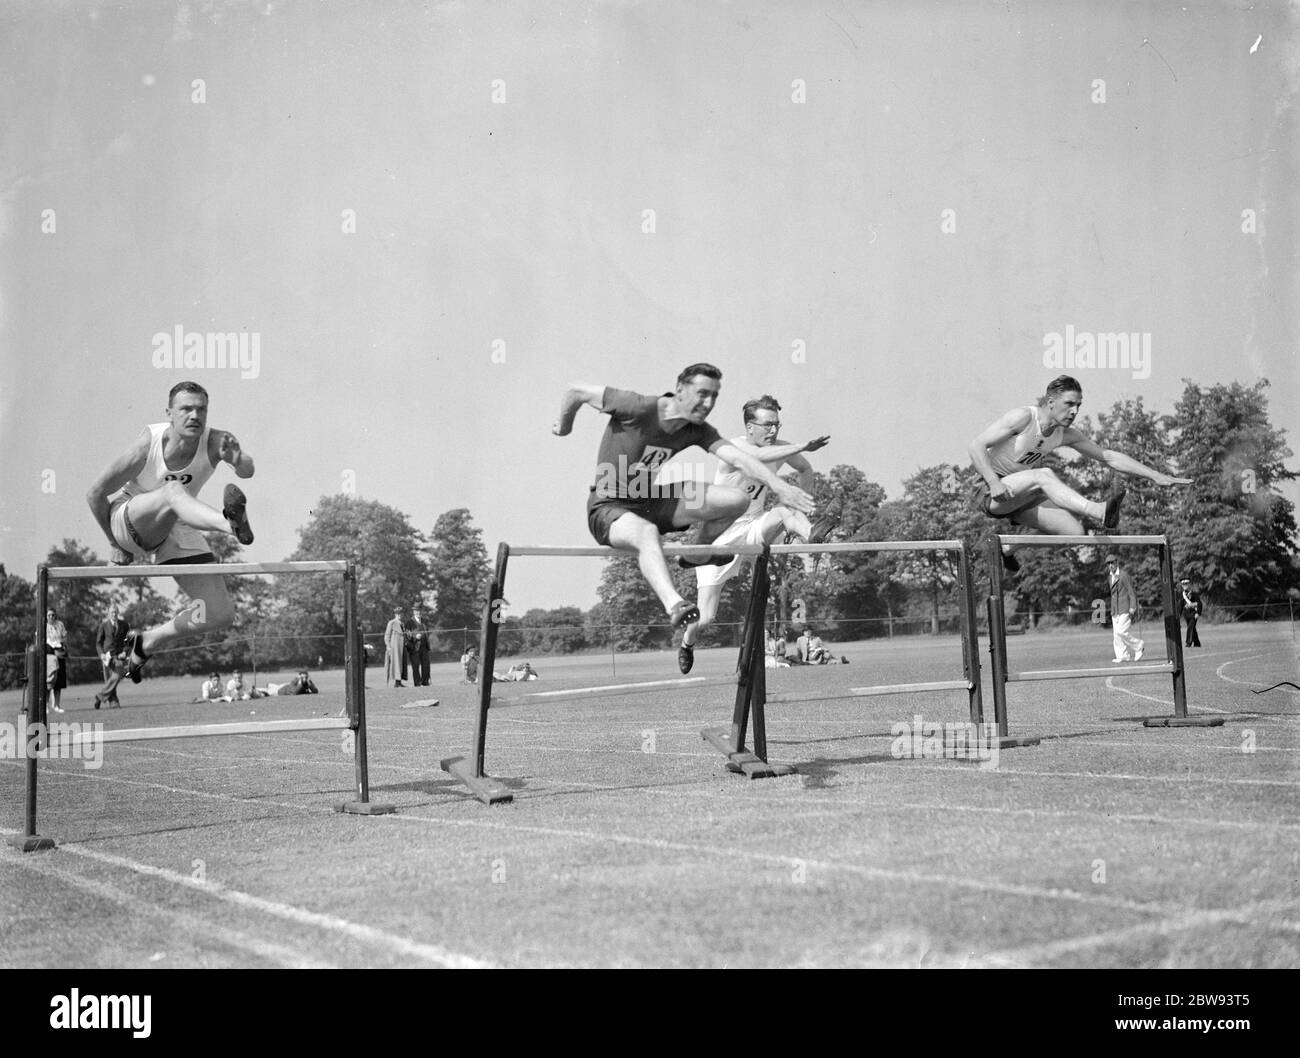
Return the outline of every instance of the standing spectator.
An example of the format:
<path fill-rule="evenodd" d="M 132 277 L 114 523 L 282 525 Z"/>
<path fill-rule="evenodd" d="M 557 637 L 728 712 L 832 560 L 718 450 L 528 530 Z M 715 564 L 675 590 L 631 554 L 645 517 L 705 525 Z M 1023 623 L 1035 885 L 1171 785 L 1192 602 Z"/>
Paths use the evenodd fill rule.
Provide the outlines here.
<path fill-rule="evenodd" d="M 55 609 L 51 607 L 47 610 L 46 631 L 46 671 L 47 687 L 53 696 L 52 711 L 58 713 L 66 712 L 61 706 L 61 692 L 67 685 L 67 670 L 66 663 L 68 655 L 66 645 L 67 632 L 64 623 L 59 620 Z"/>
<path fill-rule="evenodd" d="M 412 609 L 412 618 L 407 627 L 406 637 L 410 660 L 412 681 L 415 686 L 430 686 L 430 639 L 428 630 L 422 622 L 420 606 Z"/>
<path fill-rule="evenodd" d="M 108 613 L 108 617 L 99 626 L 96 636 L 96 650 L 102 664 L 104 680 L 106 684 L 112 672 L 111 667 L 112 658 L 124 652 L 130 626 L 121 618 L 118 606 L 112 605 Z M 121 708 L 115 687 L 107 698 L 108 708 Z M 94 708 L 99 709 L 101 702 L 97 695 Z"/>
<path fill-rule="evenodd" d="M 1199 595 L 1193 588 L 1190 578 L 1183 577 L 1180 584 L 1179 611 L 1187 626 L 1185 642 L 1185 646 L 1201 648 L 1201 643 L 1197 629 L 1198 618 L 1203 613 L 1203 605 Z"/>
<path fill-rule="evenodd" d="M 385 628 L 384 638 L 386 653 L 386 669 L 385 678 L 388 685 L 394 687 L 402 687 L 407 676 L 405 633 L 401 607 L 396 607 L 392 618 Z"/>
<path fill-rule="evenodd" d="M 126 638 L 131 631 L 115 606 L 109 606 L 107 619 L 100 621 L 99 630 L 95 634 L 95 651 L 99 656 L 100 663 L 104 668 L 104 683 L 108 683 L 108 677 L 114 674 L 109 666 L 113 661 L 114 656 L 126 649 Z M 108 708 L 122 708 L 122 703 L 117 701 L 117 687 L 108 696 Z M 100 707 L 100 699 L 95 697 L 95 709 Z"/>
<path fill-rule="evenodd" d="M 1110 604 L 1112 620 L 1114 654 L 1113 663 L 1121 663 L 1129 660 L 1140 661 L 1144 652 L 1144 641 L 1129 630 L 1138 616 L 1139 603 L 1128 573 L 1122 569 L 1118 555 L 1113 552 L 1105 556 L 1108 569 Z"/>
<path fill-rule="evenodd" d="M 466 681 L 470 683 L 476 683 L 477 679 L 479 664 L 476 647 L 470 645 L 461 659 Z"/>

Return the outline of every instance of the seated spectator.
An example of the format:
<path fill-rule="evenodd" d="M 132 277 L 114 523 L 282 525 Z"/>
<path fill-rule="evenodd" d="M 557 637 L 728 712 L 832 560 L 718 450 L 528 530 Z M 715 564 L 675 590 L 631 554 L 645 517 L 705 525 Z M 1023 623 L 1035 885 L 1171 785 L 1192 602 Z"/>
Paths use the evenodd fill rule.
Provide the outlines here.
<path fill-rule="evenodd" d="M 254 688 L 250 685 L 245 685 L 240 671 L 236 671 L 226 686 L 226 701 L 248 700 L 254 696 Z"/>
<path fill-rule="evenodd" d="M 201 685 L 200 694 L 197 698 L 193 699 L 193 703 L 222 701 L 227 702 L 232 699 L 224 694 L 219 673 L 213 672 L 208 679 Z"/>
<path fill-rule="evenodd" d="M 306 670 L 300 670 L 291 681 L 282 684 L 274 683 L 268 683 L 265 691 L 266 695 L 274 695 L 287 696 L 320 693 Z"/>
<path fill-rule="evenodd" d="M 807 664 L 819 665 L 848 663 L 847 657 L 837 658 L 825 647 L 821 638 L 811 626 L 806 626 L 803 635 L 800 640 L 801 648 L 801 654 Z"/>
<path fill-rule="evenodd" d="M 540 679 L 530 662 L 512 664 L 504 676 L 498 673 L 493 674 L 494 682 L 520 682 Z"/>
<path fill-rule="evenodd" d="M 789 663 L 786 659 L 786 645 L 784 637 L 773 635 L 771 631 L 765 629 L 764 638 L 765 661 L 764 659 L 765 668 L 789 667 Z"/>

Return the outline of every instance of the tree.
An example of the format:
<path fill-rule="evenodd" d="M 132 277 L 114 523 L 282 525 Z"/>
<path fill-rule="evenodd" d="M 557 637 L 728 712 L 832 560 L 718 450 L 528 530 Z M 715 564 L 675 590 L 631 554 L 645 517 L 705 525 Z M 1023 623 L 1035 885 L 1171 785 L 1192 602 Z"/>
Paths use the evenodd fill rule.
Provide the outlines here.
<path fill-rule="evenodd" d="M 429 580 L 435 596 L 433 626 L 438 629 L 456 629 L 479 626 L 490 572 L 487 553 L 482 541 L 482 531 L 474 526 L 468 509 L 460 508 L 448 511 L 439 516 L 430 535 L 426 551 L 429 565 Z"/>
<path fill-rule="evenodd" d="M 663 606 L 641 573 L 636 555 L 620 554 L 607 561 L 598 588 L 599 602 L 588 615 L 589 631 L 586 638 L 593 644 L 603 642 L 625 651 L 666 648 L 672 644 L 673 633 Z M 696 589 L 694 571 L 680 569 L 675 562 L 669 561 L 669 572 L 678 591 L 686 598 L 694 598 Z"/>
<path fill-rule="evenodd" d="M 578 652 L 585 647 L 584 621 L 581 609 L 575 606 L 564 606 L 550 610 L 538 608 L 530 609 L 515 626 L 519 631 L 511 637 L 514 641 L 510 653 L 521 654 L 564 654 Z"/>
<path fill-rule="evenodd" d="M 34 585 L 19 576 L 7 573 L 4 565 L 0 563 L 0 690 L 18 686 L 25 677 L 25 648 L 33 642 L 36 626 Z"/>
<path fill-rule="evenodd" d="M 1247 387 L 1235 382 L 1203 389 L 1185 378 L 1185 388 L 1168 423 L 1181 472 L 1195 481 L 1179 493 L 1172 533 L 1181 574 L 1191 576 L 1215 603 L 1241 606 L 1283 596 L 1297 584 L 1295 562 L 1297 525 L 1293 503 L 1279 493 L 1278 486 L 1299 476 L 1284 464 L 1293 454 L 1285 442 L 1285 431 L 1271 426 L 1268 415 L 1267 381 L 1262 379 Z"/>
<path fill-rule="evenodd" d="M 904 482 L 904 494 L 897 520 L 902 540 L 961 539 L 972 545 L 987 527 L 986 520 L 970 500 L 972 492 L 981 479 L 973 467 L 962 468 L 952 464 L 940 464 L 920 469 Z M 957 567 L 950 553 L 931 551 L 927 552 L 900 552 L 890 558 L 893 580 L 918 589 L 928 602 L 932 635 L 940 632 L 940 603 L 946 600 L 959 606 Z"/>
<path fill-rule="evenodd" d="M 429 575 L 420 555 L 423 539 L 404 513 L 384 504 L 347 495 L 322 496 L 312 514 L 312 520 L 299 531 L 299 542 L 289 561 L 351 560 L 357 565 L 358 626 L 363 630 L 383 630 L 395 606 L 411 606 L 428 591 Z M 336 664 L 343 657 L 343 588 L 338 575 L 299 574 L 277 578 L 275 593 L 284 605 L 274 623 L 280 634 L 300 637 L 290 647 L 299 657 L 312 662 L 319 654 Z"/>
<path fill-rule="evenodd" d="M 877 556 L 870 554 L 775 556 L 772 563 L 772 591 L 781 631 L 808 623 L 834 626 L 836 637 L 855 638 L 869 634 L 876 626 L 872 623 L 890 610 L 884 594 L 888 576 Z M 814 473 L 812 493 L 819 513 L 833 517 L 836 526 L 829 538 L 838 542 L 889 539 L 891 519 L 885 509 L 886 491 L 857 468 L 843 463 L 832 468 L 828 475 Z"/>
<path fill-rule="evenodd" d="M 67 629 L 69 654 L 68 673 L 69 682 L 94 680 L 102 677 L 102 671 L 95 660 L 94 637 L 100 622 L 105 617 L 112 595 L 112 587 L 106 578 L 89 579 L 62 579 L 49 581 L 48 605 L 56 609 Z M 56 567 L 84 567 L 101 565 L 102 561 L 93 551 L 73 539 L 65 538 L 59 546 L 51 548 L 45 561 L 48 565 Z"/>

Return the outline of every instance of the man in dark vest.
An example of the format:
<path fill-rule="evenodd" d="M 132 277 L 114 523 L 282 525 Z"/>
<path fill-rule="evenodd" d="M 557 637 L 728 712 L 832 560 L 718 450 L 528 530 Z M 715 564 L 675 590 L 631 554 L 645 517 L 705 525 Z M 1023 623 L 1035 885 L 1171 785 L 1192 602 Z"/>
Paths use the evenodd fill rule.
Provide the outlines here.
<path fill-rule="evenodd" d="M 102 663 L 105 682 L 111 674 L 110 664 L 113 658 L 124 651 L 129 633 L 129 625 L 120 616 L 118 606 L 112 605 L 107 618 L 99 625 L 96 636 L 96 651 Z M 120 703 L 115 686 L 106 699 L 110 708 L 120 708 Z M 100 708 L 101 700 L 96 697 L 95 704 L 96 709 Z"/>
<path fill-rule="evenodd" d="M 1203 611 L 1203 605 L 1199 595 L 1193 588 L 1190 578 L 1183 577 L 1181 581 L 1178 602 L 1178 608 L 1181 616 L 1186 623 L 1186 631 L 1185 646 L 1201 648 L 1201 643 L 1197 629 L 1198 618 Z"/>

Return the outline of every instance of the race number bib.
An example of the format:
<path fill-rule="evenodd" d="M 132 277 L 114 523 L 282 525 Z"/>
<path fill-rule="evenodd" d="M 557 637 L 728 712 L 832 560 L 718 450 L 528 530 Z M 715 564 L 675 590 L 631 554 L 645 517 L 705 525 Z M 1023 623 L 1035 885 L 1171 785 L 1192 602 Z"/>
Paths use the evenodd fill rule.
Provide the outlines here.
<path fill-rule="evenodd" d="M 632 466 L 632 470 L 643 470 L 656 471 L 671 457 L 672 453 L 670 449 L 659 446 L 648 445 L 643 450 L 641 458 Z"/>

